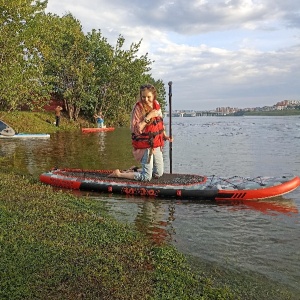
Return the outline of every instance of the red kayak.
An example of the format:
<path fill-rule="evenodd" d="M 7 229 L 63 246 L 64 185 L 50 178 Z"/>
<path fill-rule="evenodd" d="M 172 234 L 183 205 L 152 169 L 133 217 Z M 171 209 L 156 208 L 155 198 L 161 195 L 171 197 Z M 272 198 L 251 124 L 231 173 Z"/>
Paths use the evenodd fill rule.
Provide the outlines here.
<path fill-rule="evenodd" d="M 81 129 L 83 133 L 88 133 L 99 132 L 103 132 L 112 131 L 116 128 L 112 127 L 107 127 L 103 128 L 83 128 Z"/>

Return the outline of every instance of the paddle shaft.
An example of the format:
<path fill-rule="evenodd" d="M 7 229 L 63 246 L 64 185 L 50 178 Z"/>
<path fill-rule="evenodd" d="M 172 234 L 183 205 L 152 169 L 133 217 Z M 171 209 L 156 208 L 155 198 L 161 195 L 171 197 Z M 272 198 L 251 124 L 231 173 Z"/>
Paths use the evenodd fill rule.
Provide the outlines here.
<path fill-rule="evenodd" d="M 168 83 L 169 87 L 169 136 L 172 137 L 172 81 L 171 81 Z M 170 140 L 169 145 L 169 151 L 170 169 L 170 174 L 172 174 L 172 143 Z"/>

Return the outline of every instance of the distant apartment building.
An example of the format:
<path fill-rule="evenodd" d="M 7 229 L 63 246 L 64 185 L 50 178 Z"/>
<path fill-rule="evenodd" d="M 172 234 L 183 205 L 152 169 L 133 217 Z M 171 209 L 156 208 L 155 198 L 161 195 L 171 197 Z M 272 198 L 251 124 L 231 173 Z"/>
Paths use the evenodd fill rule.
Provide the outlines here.
<path fill-rule="evenodd" d="M 217 109 L 216 107 L 216 112 L 217 112 L 224 115 L 231 114 L 232 114 L 240 110 L 239 108 L 223 107 L 218 107 Z"/>
<path fill-rule="evenodd" d="M 289 106 L 296 106 L 300 105 L 300 100 L 285 100 L 278 102 L 274 105 L 278 107 L 283 107 L 287 108 Z"/>

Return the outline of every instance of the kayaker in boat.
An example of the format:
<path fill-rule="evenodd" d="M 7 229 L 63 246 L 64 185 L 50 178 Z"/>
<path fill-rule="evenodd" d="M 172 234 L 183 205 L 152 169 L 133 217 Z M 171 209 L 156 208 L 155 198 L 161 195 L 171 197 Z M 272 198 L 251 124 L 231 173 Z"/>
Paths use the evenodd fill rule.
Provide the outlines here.
<path fill-rule="evenodd" d="M 157 92 L 154 86 L 150 84 L 140 86 L 139 99 L 133 108 L 131 115 L 131 127 L 133 151 L 134 158 L 142 164 L 142 170 L 134 172 L 121 172 L 118 168 L 108 176 L 110 177 L 118 177 L 137 180 L 140 181 L 149 181 L 153 178 L 151 177 L 158 178 L 163 175 L 164 169 L 163 153 L 162 149 L 166 140 L 171 142 L 174 140 L 166 135 L 161 109 L 157 99 Z"/>
<path fill-rule="evenodd" d="M 94 115 L 95 120 L 96 120 L 97 126 L 98 128 L 102 128 L 106 127 L 104 125 L 104 117 L 101 111 L 99 113 Z"/>

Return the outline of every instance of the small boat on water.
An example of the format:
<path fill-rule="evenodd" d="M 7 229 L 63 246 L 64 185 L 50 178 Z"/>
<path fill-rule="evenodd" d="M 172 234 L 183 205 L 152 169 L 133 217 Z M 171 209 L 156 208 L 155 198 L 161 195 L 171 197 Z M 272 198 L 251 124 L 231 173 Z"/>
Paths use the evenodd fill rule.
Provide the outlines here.
<path fill-rule="evenodd" d="M 153 179 L 149 182 L 143 182 L 121 178 L 107 177 L 113 170 L 93 170 L 71 169 L 57 169 L 55 168 L 40 175 L 40 181 L 53 186 L 70 189 L 122 194 L 137 196 L 142 196 L 189 199 L 189 198 L 221 201 L 236 200 L 253 200 L 271 198 L 288 193 L 300 186 L 300 178 L 296 176 L 266 177 L 245 178 L 238 176 L 228 177 L 206 176 L 187 174 L 164 174 L 158 179 Z"/>
<path fill-rule="evenodd" d="M 17 133 L 11 136 L 1 135 L 0 133 L 0 139 L 16 139 L 37 138 L 50 138 L 50 134 L 37 134 L 21 133 Z"/>
<path fill-rule="evenodd" d="M 15 131 L 11 127 L 1 120 L 0 121 L 0 137 L 3 136 L 9 137 L 15 135 Z"/>
<path fill-rule="evenodd" d="M 22 138 L 20 139 L 29 138 L 50 138 L 50 134 L 38 133 L 39 134 L 29 133 L 16 133 L 15 130 L 8 125 L 4 122 L 0 120 L 0 138 L 3 139 L 17 139 Z"/>
<path fill-rule="evenodd" d="M 113 127 L 105 127 L 103 128 L 83 128 L 81 129 L 82 133 L 88 133 L 99 132 L 103 132 L 112 131 L 116 129 Z"/>

